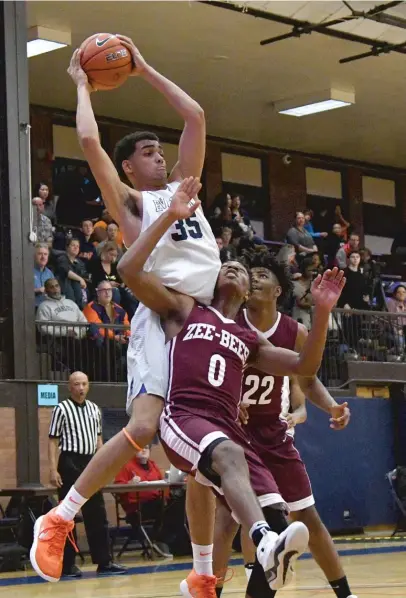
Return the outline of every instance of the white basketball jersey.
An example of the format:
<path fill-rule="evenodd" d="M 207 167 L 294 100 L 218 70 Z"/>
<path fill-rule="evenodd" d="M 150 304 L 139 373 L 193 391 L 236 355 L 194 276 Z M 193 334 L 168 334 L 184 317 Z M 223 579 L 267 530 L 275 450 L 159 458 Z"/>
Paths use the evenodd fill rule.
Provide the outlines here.
<path fill-rule="evenodd" d="M 177 221 L 163 236 L 144 266 L 144 270 L 154 272 L 161 280 L 165 286 L 190 296 L 202 303 L 209 304 L 212 300 L 214 289 L 220 268 L 219 250 L 210 226 L 203 213 L 199 207 L 190 219 Z M 157 191 L 142 191 L 143 213 L 141 232 L 149 228 L 170 205 L 172 197 L 176 191 L 180 183 L 174 182 L 167 185 L 165 189 Z"/>

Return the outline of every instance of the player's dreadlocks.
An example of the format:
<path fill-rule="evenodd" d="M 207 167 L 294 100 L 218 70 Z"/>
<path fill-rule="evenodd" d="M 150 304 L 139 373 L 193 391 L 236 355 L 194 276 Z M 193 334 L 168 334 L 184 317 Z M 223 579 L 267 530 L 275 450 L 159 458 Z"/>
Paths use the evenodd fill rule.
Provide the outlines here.
<path fill-rule="evenodd" d="M 292 292 L 292 284 L 291 275 L 287 264 L 277 262 L 271 255 L 268 249 L 265 245 L 257 245 L 252 249 L 244 250 L 241 262 L 247 267 L 249 271 L 254 268 L 263 268 L 272 272 L 277 279 L 282 291 L 278 301 L 281 302 Z"/>

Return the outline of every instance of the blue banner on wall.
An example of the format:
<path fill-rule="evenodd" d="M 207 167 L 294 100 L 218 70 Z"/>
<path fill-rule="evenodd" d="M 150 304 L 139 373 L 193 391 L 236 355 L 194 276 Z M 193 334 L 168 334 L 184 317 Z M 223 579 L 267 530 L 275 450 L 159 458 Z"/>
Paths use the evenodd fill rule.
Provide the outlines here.
<path fill-rule="evenodd" d="M 42 384 L 37 386 L 38 396 L 38 406 L 56 406 L 58 403 L 58 385 Z"/>

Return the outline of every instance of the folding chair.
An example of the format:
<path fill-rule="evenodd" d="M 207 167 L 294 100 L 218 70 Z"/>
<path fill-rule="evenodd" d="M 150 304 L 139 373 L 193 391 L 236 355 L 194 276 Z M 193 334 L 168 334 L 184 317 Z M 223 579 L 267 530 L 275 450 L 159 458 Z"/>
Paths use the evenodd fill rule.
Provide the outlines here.
<path fill-rule="evenodd" d="M 398 495 L 397 489 L 398 471 L 399 468 L 395 468 L 395 469 L 388 472 L 385 477 L 386 477 L 389 483 L 392 495 L 395 503 L 399 510 L 399 514 L 395 529 L 392 535 L 393 538 L 397 533 L 406 531 L 406 506 Z"/>
<path fill-rule="evenodd" d="M 147 520 L 142 520 L 142 516 L 139 512 L 135 513 L 137 520 L 130 523 L 127 515 L 125 514 L 120 501 L 120 495 L 114 495 L 115 500 L 116 520 L 116 527 L 110 530 L 111 544 L 112 553 L 114 552 L 114 548 L 119 537 L 124 538 L 124 542 L 117 554 L 117 558 L 120 558 L 125 551 L 130 550 L 131 543 L 133 550 L 141 549 L 141 555 L 146 559 L 153 560 L 153 543 L 148 533 L 154 522 Z"/>

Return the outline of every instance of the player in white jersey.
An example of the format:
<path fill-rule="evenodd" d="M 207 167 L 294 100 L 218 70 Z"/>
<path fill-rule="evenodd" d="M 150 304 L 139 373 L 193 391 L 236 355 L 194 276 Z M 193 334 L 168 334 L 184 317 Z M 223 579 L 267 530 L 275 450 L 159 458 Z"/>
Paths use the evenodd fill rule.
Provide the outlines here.
<path fill-rule="evenodd" d="M 114 154 L 114 165 L 100 143 L 99 133 L 90 98 L 92 89 L 80 64 L 80 49 L 74 52 L 68 71 L 77 86 L 77 131 L 80 144 L 101 192 L 109 213 L 120 226 L 126 245 L 130 246 L 138 237 L 140 232 L 152 224 L 168 207 L 182 180 L 188 177 L 200 178 L 205 156 L 205 119 L 203 110 L 196 102 L 176 85 L 148 65 L 130 38 L 118 35 L 132 55 L 134 66 L 132 74 L 143 79 L 158 91 L 184 120 L 184 128 L 180 139 L 178 161 L 168 178 L 163 151 L 158 138 L 153 132 L 131 133 L 117 143 Z M 101 487 L 108 483 L 133 454 L 151 441 L 156 433 L 167 387 L 167 359 L 165 351 L 165 341 L 158 316 L 140 305 L 134 317 L 128 357 L 129 394 L 128 405 L 137 397 L 132 407 L 130 421 L 126 428 L 98 451 L 58 509 L 55 517 L 39 520 L 35 533 L 36 550 L 32 560 L 39 575 L 51 581 L 57 581 L 60 575 L 61 563 L 59 557 L 49 559 L 49 554 L 57 554 L 59 547 L 41 548 L 43 526 L 53 527 L 51 543 L 69 532 L 76 511 Z M 219 252 L 213 234 L 202 212 L 199 208 L 192 217 L 174 224 L 153 252 L 146 268 L 154 271 L 166 286 L 190 296 L 202 303 L 210 303 L 220 267 Z M 133 187 L 123 183 L 119 177 L 127 177 Z"/>

